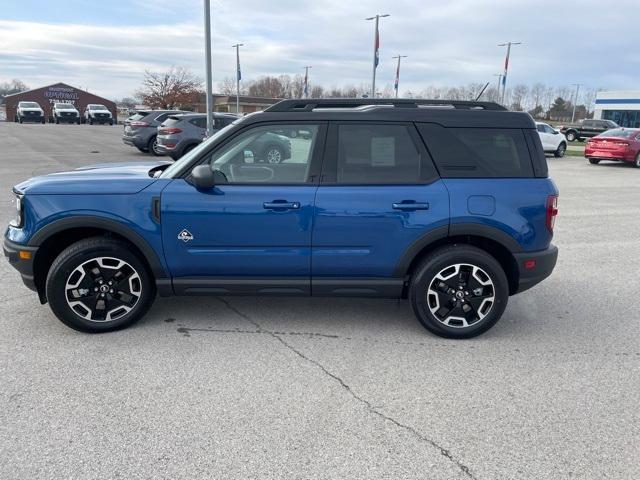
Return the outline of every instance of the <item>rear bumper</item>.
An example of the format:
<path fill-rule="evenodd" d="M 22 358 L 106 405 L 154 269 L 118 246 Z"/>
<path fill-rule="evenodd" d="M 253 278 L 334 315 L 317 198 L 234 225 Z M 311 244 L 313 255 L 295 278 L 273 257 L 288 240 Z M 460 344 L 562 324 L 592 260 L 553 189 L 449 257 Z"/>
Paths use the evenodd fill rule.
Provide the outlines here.
<path fill-rule="evenodd" d="M 528 252 L 513 254 L 518 266 L 519 278 L 518 288 L 515 293 L 519 293 L 529 289 L 550 276 L 557 262 L 558 248 L 551 244 L 548 249 L 535 252 Z"/>
<path fill-rule="evenodd" d="M 136 147 L 141 148 L 146 148 L 147 146 L 147 141 L 136 135 L 135 136 L 131 136 L 123 135 L 122 139 L 125 144 Z"/>
<path fill-rule="evenodd" d="M 37 291 L 34 279 L 34 272 L 33 263 L 38 247 L 27 246 L 15 243 L 5 238 L 3 245 L 3 251 L 4 255 L 12 266 L 20 273 L 23 283 L 31 290 Z M 20 258 L 20 252 L 26 252 L 31 252 L 30 259 L 24 259 Z"/>

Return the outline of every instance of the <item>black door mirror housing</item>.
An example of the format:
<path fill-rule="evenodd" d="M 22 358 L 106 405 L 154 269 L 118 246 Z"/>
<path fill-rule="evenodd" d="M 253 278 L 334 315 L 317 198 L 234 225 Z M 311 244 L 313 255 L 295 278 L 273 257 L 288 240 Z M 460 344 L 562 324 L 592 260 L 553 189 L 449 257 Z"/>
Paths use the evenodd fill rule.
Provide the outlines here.
<path fill-rule="evenodd" d="M 202 190 L 207 190 L 212 188 L 215 184 L 215 178 L 214 173 L 209 164 L 205 164 L 203 165 L 199 165 L 194 168 L 191 173 L 192 182 L 197 189 Z"/>

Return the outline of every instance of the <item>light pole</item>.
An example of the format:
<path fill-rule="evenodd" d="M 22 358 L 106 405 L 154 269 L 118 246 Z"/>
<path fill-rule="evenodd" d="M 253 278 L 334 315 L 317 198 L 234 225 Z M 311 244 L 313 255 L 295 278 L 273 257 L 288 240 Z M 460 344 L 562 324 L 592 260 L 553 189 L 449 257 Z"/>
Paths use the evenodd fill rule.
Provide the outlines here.
<path fill-rule="evenodd" d="M 578 99 L 578 95 L 579 89 L 582 84 L 577 83 L 575 84 L 571 84 L 571 85 L 576 87 L 575 95 L 573 105 L 572 117 L 571 122 L 572 124 L 575 120 L 575 117 L 576 107 Z"/>
<path fill-rule="evenodd" d="M 503 76 L 502 73 L 498 73 L 500 74 L 495 74 L 492 76 L 498 77 L 497 86 L 497 101 L 500 97 L 500 87 L 502 76 Z"/>
<path fill-rule="evenodd" d="M 371 92 L 372 98 L 376 99 L 375 91 L 376 69 L 379 62 L 379 19 L 391 16 L 388 14 L 377 14 L 377 15 L 364 19 L 367 20 L 375 20 L 374 45 L 373 63 L 372 76 L 372 87 Z"/>
<path fill-rule="evenodd" d="M 213 116 L 212 109 L 213 105 L 212 86 L 211 54 L 211 39 L 210 4 L 210 0 L 204 0 L 205 32 L 205 53 L 206 75 L 206 102 L 207 124 L 206 133 L 208 137 L 212 134 L 213 126 Z"/>
<path fill-rule="evenodd" d="M 236 94 L 236 113 L 239 114 L 240 112 L 239 105 L 240 87 L 241 73 L 239 53 L 239 47 L 245 45 L 238 42 L 238 44 L 231 46 L 236 49 L 237 69 L 236 81 L 237 85 Z"/>
<path fill-rule="evenodd" d="M 507 51 L 505 61 L 504 74 L 503 72 L 502 83 L 503 89 L 502 94 L 502 98 L 501 103 L 504 105 L 506 89 L 506 84 L 508 69 L 509 61 L 511 46 L 514 45 L 521 45 L 523 42 L 509 42 L 501 44 L 497 46 L 507 46 Z"/>
<path fill-rule="evenodd" d="M 304 98 L 308 98 L 308 70 L 313 67 L 311 66 L 305 66 L 304 69 L 305 69 L 304 86 L 304 90 L 303 92 Z"/>
<path fill-rule="evenodd" d="M 397 100 L 398 96 L 399 84 L 400 70 L 401 58 L 407 58 L 407 55 L 399 55 L 391 58 L 397 58 L 398 62 L 397 63 L 397 68 L 395 82 L 394 89 L 395 87 L 395 97 Z"/>

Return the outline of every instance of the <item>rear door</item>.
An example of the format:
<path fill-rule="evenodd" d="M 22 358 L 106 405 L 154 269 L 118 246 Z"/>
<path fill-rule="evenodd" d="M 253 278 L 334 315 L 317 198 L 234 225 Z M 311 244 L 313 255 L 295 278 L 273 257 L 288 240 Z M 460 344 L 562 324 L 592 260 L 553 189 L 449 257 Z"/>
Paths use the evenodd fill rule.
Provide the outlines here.
<path fill-rule="evenodd" d="M 446 236 L 449 218 L 449 200 L 447 190 L 437 174 L 430 158 L 414 126 L 409 123 L 395 123 L 338 122 L 330 124 L 321 182 L 316 197 L 316 209 L 312 242 L 312 295 L 358 295 L 397 296 L 402 292 L 403 280 L 397 272 L 404 253 L 418 240 L 429 233 Z"/>

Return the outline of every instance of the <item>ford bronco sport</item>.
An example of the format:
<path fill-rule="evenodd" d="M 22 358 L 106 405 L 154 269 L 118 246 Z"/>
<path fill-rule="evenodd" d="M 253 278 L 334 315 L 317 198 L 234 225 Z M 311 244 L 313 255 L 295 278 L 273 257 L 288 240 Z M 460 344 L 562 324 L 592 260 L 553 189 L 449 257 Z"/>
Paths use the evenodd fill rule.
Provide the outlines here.
<path fill-rule="evenodd" d="M 165 162 L 96 165 L 69 172 L 33 178 L 15 187 L 16 217 L 7 229 L 3 251 L 25 281 L 66 325 L 85 332 L 105 332 L 129 326 L 145 314 L 156 295 L 257 295 L 356 296 L 408 298 L 419 321 L 432 333 L 449 338 L 473 337 L 487 330 L 503 315 L 509 296 L 526 290 L 549 276 L 555 266 L 558 250 L 551 244 L 559 191 L 548 177 L 546 158 L 533 120 L 528 114 L 508 111 L 494 103 L 433 100 L 309 100 L 285 100 L 264 111 L 236 120 L 172 164 Z M 249 146 L 262 136 L 301 128 L 310 134 L 291 139 L 291 157 L 280 163 L 258 163 Z"/>

